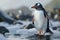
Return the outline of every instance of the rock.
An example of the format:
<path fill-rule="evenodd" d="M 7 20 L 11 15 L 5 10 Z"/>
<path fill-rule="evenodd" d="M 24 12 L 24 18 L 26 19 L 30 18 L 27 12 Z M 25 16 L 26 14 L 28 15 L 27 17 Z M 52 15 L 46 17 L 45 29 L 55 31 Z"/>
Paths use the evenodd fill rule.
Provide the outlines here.
<path fill-rule="evenodd" d="M 23 25 L 23 23 L 21 22 L 16 22 L 13 24 L 18 24 Z"/>
<path fill-rule="evenodd" d="M 4 33 L 9 33 L 9 30 L 6 28 L 2 26 L 0 26 L 0 33 L 4 35 L 6 34 Z"/>
<path fill-rule="evenodd" d="M 34 28 L 34 25 L 33 24 L 30 24 L 25 28 L 28 29 Z"/>

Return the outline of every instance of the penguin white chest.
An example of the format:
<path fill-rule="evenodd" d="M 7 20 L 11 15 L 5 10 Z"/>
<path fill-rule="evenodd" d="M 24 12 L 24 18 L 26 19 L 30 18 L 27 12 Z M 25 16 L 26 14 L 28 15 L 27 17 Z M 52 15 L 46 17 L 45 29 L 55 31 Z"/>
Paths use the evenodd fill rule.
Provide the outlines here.
<path fill-rule="evenodd" d="M 42 22 L 45 20 L 44 13 L 43 11 L 35 11 L 34 14 L 34 20 L 41 23 Z"/>
<path fill-rule="evenodd" d="M 40 30 L 41 28 L 44 29 L 43 25 L 45 25 L 46 20 L 44 16 L 44 12 L 42 11 L 35 11 L 34 14 L 34 24 L 37 30 Z"/>
<path fill-rule="evenodd" d="M 35 11 L 34 14 L 34 19 L 36 20 L 40 19 L 40 20 L 44 19 L 44 15 L 43 11 Z"/>

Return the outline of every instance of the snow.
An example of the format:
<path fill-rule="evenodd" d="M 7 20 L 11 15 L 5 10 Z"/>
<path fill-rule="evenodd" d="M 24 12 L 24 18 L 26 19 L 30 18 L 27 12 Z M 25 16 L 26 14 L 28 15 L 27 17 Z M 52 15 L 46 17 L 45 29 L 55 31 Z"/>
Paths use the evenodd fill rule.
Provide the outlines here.
<path fill-rule="evenodd" d="M 19 22 L 23 23 L 23 25 L 29 26 L 27 25 L 32 24 L 32 21 L 26 21 L 18 20 L 15 22 Z"/>
<path fill-rule="evenodd" d="M 7 40 L 1 33 L 0 35 L 0 40 Z"/>
<path fill-rule="evenodd" d="M 3 26 L 7 28 L 10 32 L 11 33 L 8 33 L 9 34 L 11 35 L 7 38 L 7 40 L 30 40 L 25 38 L 28 37 L 35 35 L 36 33 L 37 35 L 38 30 L 36 28 L 26 29 L 24 28 L 25 24 L 26 26 L 32 23 L 28 21 L 23 21 L 19 20 L 18 22 L 22 22 L 23 24 L 24 25 L 18 24 L 13 24 L 15 25 L 11 24 L 11 25 L 5 22 L 0 22 L 0 26 Z M 60 31 L 51 29 L 51 26 L 50 29 L 54 34 L 53 33 L 52 37 L 60 37 Z M 56 26 L 57 25 L 57 27 L 59 23 L 60 25 L 60 22 L 58 21 L 52 21 L 50 22 L 54 25 L 52 26 Z M 15 38 L 15 37 L 13 34 L 20 34 L 22 36 Z M 51 35 L 49 33 L 45 33 L 45 35 Z M 6 39 L 4 36 L 1 36 L 5 38 L 3 39 Z M 6 33 L 6 37 L 7 36 L 7 33 Z M 26 25 L 26 23 L 27 23 L 27 24 Z M 57 23 L 58 24 L 56 24 L 56 23 Z M 1 35 L 1 34 L 0 33 L 0 35 Z M 0 38 L 1 38 L 1 37 L 0 36 Z M 26 39 L 23 39 L 24 38 Z"/>
<path fill-rule="evenodd" d="M 60 26 L 60 21 L 56 21 L 50 20 L 50 22 L 52 25 L 52 27 L 55 27 Z"/>
<path fill-rule="evenodd" d="M 21 29 L 17 30 L 16 34 L 21 34 L 22 37 L 26 37 L 33 36 L 35 34 L 37 34 L 37 30 L 34 28 L 30 29 Z"/>
<path fill-rule="evenodd" d="M 0 26 L 9 27 L 9 24 L 5 22 L 0 22 Z"/>
<path fill-rule="evenodd" d="M 32 35 L 37 33 L 37 30 L 35 28 L 29 29 L 24 29 L 24 27 L 25 27 L 32 23 L 33 22 L 25 21 L 18 20 L 17 22 L 20 22 L 24 24 L 22 25 L 18 24 L 14 24 L 13 26 L 13 24 L 9 25 L 8 23 L 4 22 L 0 22 L 0 26 L 3 26 L 7 28 L 10 32 L 10 33 L 14 34 L 17 33 L 25 35 L 24 32 L 27 33 L 25 34 L 31 33 Z M 51 22 L 53 26 L 51 27 L 56 26 L 60 26 L 60 22 L 58 21 L 52 21 L 51 19 L 50 23 Z M 51 29 L 53 33 L 60 33 L 59 31 L 53 30 L 52 30 L 50 26 L 50 31 Z M 27 24 L 26 25 L 26 23 L 27 23 Z"/>
<path fill-rule="evenodd" d="M 28 40 L 30 39 L 26 39 L 16 38 L 7 38 L 7 40 Z"/>
<path fill-rule="evenodd" d="M 13 24 L 15 25 L 11 24 L 11 25 L 5 22 L 0 22 L 0 26 L 2 26 L 6 27 L 9 31 L 10 33 L 15 34 L 17 30 L 24 28 L 26 26 L 27 26 L 33 22 L 23 21 L 19 20 L 15 22 L 21 22 L 22 24 L 23 25 L 16 23 L 18 24 Z M 26 23 L 27 23 L 27 24 L 26 25 Z"/>

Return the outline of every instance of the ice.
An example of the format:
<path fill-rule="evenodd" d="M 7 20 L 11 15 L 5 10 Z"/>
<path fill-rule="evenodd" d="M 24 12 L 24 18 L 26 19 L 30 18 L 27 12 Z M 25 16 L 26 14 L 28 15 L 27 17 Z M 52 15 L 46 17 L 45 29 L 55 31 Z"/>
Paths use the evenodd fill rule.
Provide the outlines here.
<path fill-rule="evenodd" d="M 0 22 L 0 26 L 9 27 L 10 25 L 8 23 L 4 22 Z"/>
<path fill-rule="evenodd" d="M 15 24 L 17 25 L 9 25 L 11 26 L 6 28 L 11 32 L 9 33 L 11 33 L 15 34 L 17 30 L 20 30 L 18 29 L 23 28 L 23 25 Z"/>
<path fill-rule="evenodd" d="M 25 38 L 28 37 L 35 35 L 36 33 L 37 35 L 38 30 L 36 28 L 26 29 L 25 30 L 24 26 L 27 26 L 33 22 L 27 21 L 23 21 L 19 20 L 18 22 L 22 22 L 23 24 L 24 25 L 16 24 L 13 25 L 12 23 L 11 25 L 5 22 L 0 22 L 0 26 L 4 26 L 5 27 L 10 31 L 10 35 L 8 39 L 7 37 L 7 40 L 30 40 Z M 56 30 L 51 29 L 51 26 L 50 29 L 54 34 L 51 36 L 55 38 L 57 37 L 57 38 L 60 37 L 60 32 Z M 57 20 L 57 22 L 52 21 L 51 20 L 52 24 L 57 23 L 59 23 L 57 24 L 53 25 L 55 26 L 55 25 L 59 26 L 57 25 L 60 24 Z M 20 34 L 21 36 L 17 38 L 14 37 L 14 34 Z M 51 35 L 49 33 L 45 33 L 45 35 Z M 8 34 L 9 34 L 9 33 L 8 32 Z M 55 39 L 55 40 L 56 40 L 57 39 Z"/>
<path fill-rule="evenodd" d="M 17 30 L 16 34 L 21 34 L 22 37 L 28 37 L 33 35 L 37 33 L 37 30 L 35 28 L 31 29 L 27 30 L 29 29 L 23 29 Z"/>
<path fill-rule="evenodd" d="M 55 40 L 60 40 L 60 39 L 52 39 Z"/>
<path fill-rule="evenodd" d="M 19 20 L 20 21 L 16 21 L 19 22 L 23 23 L 23 25 L 17 24 L 13 25 L 9 25 L 11 26 L 6 28 L 11 32 L 9 33 L 16 33 L 16 31 L 22 29 L 30 24 L 32 22 L 24 21 Z"/>
<path fill-rule="evenodd" d="M 27 30 L 33 34 L 37 34 L 37 30 L 38 31 L 36 28 L 32 28 L 32 29 Z"/>
<path fill-rule="evenodd" d="M 52 25 L 52 27 L 55 27 L 60 26 L 60 21 L 56 21 L 50 20 L 50 22 Z"/>
<path fill-rule="evenodd" d="M 6 27 L 9 31 L 10 33 L 15 34 L 17 30 L 22 29 L 32 23 L 33 22 L 25 21 L 18 20 L 15 22 L 21 22 L 22 24 L 22 25 L 17 23 L 17 24 L 12 25 L 14 24 L 9 24 L 5 22 L 0 22 L 0 26 L 2 26 Z"/>
<path fill-rule="evenodd" d="M 9 40 L 28 40 L 30 39 L 26 39 L 16 38 L 6 38 Z"/>
<path fill-rule="evenodd" d="M 53 30 L 52 27 L 56 27 L 60 26 L 60 21 L 56 21 L 50 20 L 50 21 L 52 24 L 52 26 L 50 26 L 50 30 L 53 32 L 53 36 L 56 37 L 60 37 L 60 32 L 57 28 L 57 30 Z"/>
<path fill-rule="evenodd" d="M 0 35 L 0 40 L 7 40 L 1 33 Z"/>
<path fill-rule="evenodd" d="M 50 35 L 52 34 L 49 33 L 45 33 L 45 36 Z"/>
<path fill-rule="evenodd" d="M 60 38 L 51 38 L 51 40 L 60 40 Z"/>
<path fill-rule="evenodd" d="M 22 37 L 27 37 L 29 35 L 29 31 L 26 29 L 21 29 L 17 31 L 17 34 L 21 34 Z"/>
<path fill-rule="evenodd" d="M 9 25 L 8 23 L 4 22 L 0 22 L 0 26 L 6 27 L 10 32 L 11 33 L 16 33 L 17 30 L 24 27 L 24 25 L 17 24 L 15 25 Z"/>
<path fill-rule="evenodd" d="M 26 25 L 29 26 L 27 25 L 32 24 L 32 21 L 25 21 L 19 20 L 15 22 L 20 22 L 24 24 L 22 25 Z"/>

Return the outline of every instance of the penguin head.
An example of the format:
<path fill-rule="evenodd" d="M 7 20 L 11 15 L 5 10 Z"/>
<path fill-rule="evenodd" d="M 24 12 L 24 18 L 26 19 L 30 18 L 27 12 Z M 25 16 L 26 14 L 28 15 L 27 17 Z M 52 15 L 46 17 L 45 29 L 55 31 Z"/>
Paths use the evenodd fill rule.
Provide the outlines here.
<path fill-rule="evenodd" d="M 43 8 L 42 4 L 40 3 L 36 3 L 35 5 L 30 8 L 35 8 L 37 10 L 42 10 Z"/>

